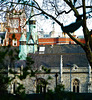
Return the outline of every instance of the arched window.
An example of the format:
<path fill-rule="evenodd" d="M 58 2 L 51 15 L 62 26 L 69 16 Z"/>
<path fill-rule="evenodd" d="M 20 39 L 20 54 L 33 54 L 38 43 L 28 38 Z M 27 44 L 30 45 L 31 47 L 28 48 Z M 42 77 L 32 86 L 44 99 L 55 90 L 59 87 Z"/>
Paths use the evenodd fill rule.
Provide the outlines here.
<path fill-rule="evenodd" d="M 38 78 L 37 81 L 36 93 L 46 93 L 46 87 L 47 83 L 45 79 L 41 78 Z"/>
<path fill-rule="evenodd" d="M 75 92 L 79 93 L 79 80 L 78 79 L 74 79 L 73 84 L 73 92 Z"/>
<path fill-rule="evenodd" d="M 17 84 L 17 79 L 13 84 L 13 94 L 16 94 Z"/>

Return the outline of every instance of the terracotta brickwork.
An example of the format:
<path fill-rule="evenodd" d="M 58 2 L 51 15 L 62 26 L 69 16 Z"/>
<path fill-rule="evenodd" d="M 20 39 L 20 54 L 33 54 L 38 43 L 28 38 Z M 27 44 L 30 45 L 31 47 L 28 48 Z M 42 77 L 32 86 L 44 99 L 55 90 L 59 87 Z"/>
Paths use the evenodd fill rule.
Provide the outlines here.
<path fill-rule="evenodd" d="M 75 44 L 75 42 L 70 38 L 59 37 L 57 38 L 39 38 L 38 41 L 39 45 L 49 45 L 62 44 Z M 85 40 L 84 39 L 80 39 L 78 38 L 76 39 L 82 43 L 85 43 Z"/>
<path fill-rule="evenodd" d="M 26 37 L 26 32 L 27 32 L 25 23 L 26 21 L 26 15 L 24 11 L 24 9 L 18 11 L 14 9 L 12 11 L 6 14 L 6 24 L 5 29 L 6 27 L 7 35 L 8 45 L 15 46 L 19 46 L 19 41 L 22 33 L 25 34 Z M 13 35 L 15 35 L 15 38 L 12 38 Z"/>
<path fill-rule="evenodd" d="M 19 46 L 20 42 L 19 42 L 21 35 L 21 33 L 19 33 L 15 34 L 15 38 L 13 38 L 13 33 L 11 34 L 9 34 L 9 45 L 13 45 L 14 47 L 13 43 L 13 39 L 17 40 L 17 45 L 15 46 Z"/>

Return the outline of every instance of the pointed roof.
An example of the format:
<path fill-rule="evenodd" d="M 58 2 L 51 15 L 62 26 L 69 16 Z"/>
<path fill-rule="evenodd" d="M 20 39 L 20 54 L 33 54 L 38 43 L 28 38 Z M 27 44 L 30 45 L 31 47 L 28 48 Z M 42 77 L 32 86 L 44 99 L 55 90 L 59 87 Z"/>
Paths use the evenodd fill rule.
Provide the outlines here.
<path fill-rule="evenodd" d="M 26 38 L 24 34 L 22 34 L 20 40 L 18 41 L 26 41 Z"/>
<path fill-rule="evenodd" d="M 34 14 L 34 11 L 32 6 L 31 12 L 31 16 L 35 15 Z M 35 17 L 33 17 L 29 20 L 35 20 Z"/>
<path fill-rule="evenodd" d="M 26 39 L 28 44 L 29 40 L 30 41 L 33 43 L 34 43 L 33 36 L 32 37 L 31 32 L 27 32 L 27 39 Z"/>
<path fill-rule="evenodd" d="M 31 12 L 31 16 L 34 15 L 34 11 L 32 6 Z"/>

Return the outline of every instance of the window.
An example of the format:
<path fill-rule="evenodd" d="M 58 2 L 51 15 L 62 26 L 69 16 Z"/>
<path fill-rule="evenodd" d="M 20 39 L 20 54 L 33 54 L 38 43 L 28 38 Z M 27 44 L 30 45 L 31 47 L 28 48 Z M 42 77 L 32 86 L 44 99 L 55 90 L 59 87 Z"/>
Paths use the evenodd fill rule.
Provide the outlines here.
<path fill-rule="evenodd" d="M 79 93 L 79 80 L 75 79 L 73 82 L 73 92 Z"/>
<path fill-rule="evenodd" d="M 17 85 L 17 81 L 16 80 L 13 84 L 12 82 L 12 90 L 13 88 L 12 93 L 15 94 L 16 94 Z"/>
<path fill-rule="evenodd" d="M 45 79 L 41 78 L 38 78 L 37 81 L 36 93 L 46 93 L 46 84 L 47 86 Z"/>
<path fill-rule="evenodd" d="M 13 46 L 17 46 L 17 40 L 15 39 L 13 39 L 12 44 Z"/>
<path fill-rule="evenodd" d="M 2 42 L 2 38 L 0 36 L 0 45 Z"/>
<path fill-rule="evenodd" d="M 39 50 L 39 54 L 44 54 L 45 48 L 46 47 L 40 47 Z"/>

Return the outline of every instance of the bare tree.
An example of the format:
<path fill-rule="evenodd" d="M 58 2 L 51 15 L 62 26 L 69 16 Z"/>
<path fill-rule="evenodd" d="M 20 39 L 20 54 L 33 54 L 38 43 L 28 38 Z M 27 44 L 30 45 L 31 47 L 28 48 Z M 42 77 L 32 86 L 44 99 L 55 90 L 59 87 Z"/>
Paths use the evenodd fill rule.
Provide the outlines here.
<path fill-rule="evenodd" d="M 13 0 L 2 0 L 0 6 L 0 10 L 2 11 L 6 4 L 8 7 L 8 8 L 12 9 L 12 7 L 17 7 L 21 5 L 26 7 L 30 9 L 31 7 L 35 7 L 34 8 L 36 12 L 35 15 L 32 16 L 31 17 L 29 12 L 29 19 L 35 16 L 40 15 L 42 16 L 43 14 L 48 20 L 48 18 L 53 20 L 59 25 L 60 25 L 63 32 L 67 33 L 68 36 L 84 49 L 85 52 L 88 60 L 92 68 L 92 30 L 92 26 L 90 30 L 88 27 L 87 22 L 88 18 L 90 20 L 92 20 L 92 0 L 17 0 L 19 1 Z M 85 44 L 84 44 L 80 42 L 75 38 L 72 35 L 73 32 L 77 30 L 81 25 L 83 28 L 83 32 L 85 40 Z M 66 26 L 63 26 L 63 23 L 64 25 L 66 21 L 67 23 L 69 20 L 70 24 Z M 70 15 L 71 17 L 68 18 L 69 14 Z M 72 13 L 72 14 L 71 16 L 70 14 Z"/>

